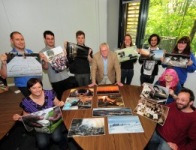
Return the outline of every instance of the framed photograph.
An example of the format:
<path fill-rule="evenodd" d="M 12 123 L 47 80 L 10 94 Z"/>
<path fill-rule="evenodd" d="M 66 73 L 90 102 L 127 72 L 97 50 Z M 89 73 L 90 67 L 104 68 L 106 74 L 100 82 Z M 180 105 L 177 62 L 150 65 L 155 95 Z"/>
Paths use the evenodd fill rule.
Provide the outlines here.
<path fill-rule="evenodd" d="M 43 110 L 33 113 L 26 115 L 22 117 L 22 121 L 27 131 L 30 131 L 35 130 L 36 132 L 51 133 L 59 126 L 62 121 L 62 115 L 60 107 L 56 107 L 58 106 L 54 107 Z"/>
<path fill-rule="evenodd" d="M 68 137 L 81 136 L 94 136 L 105 135 L 105 127 L 104 118 L 84 118 L 78 119 L 80 118 L 76 118 L 72 120 L 71 126 L 68 132 Z"/>
<path fill-rule="evenodd" d="M 88 47 L 75 44 L 76 43 L 67 42 L 66 49 L 67 53 L 67 57 L 74 59 L 77 57 L 80 58 L 87 58 L 89 53 L 90 48 Z M 91 55 L 92 57 L 92 52 Z"/>
<path fill-rule="evenodd" d="M 125 108 L 93 108 L 93 116 L 121 116 L 128 115 L 132 115 L 132 112 L 130 108 L 123 107 Z"/>
<path fill-rule="evenodd" d="M 190 56 L 188 55 L 179 54 L 169 53 L 165 53 L 164 58 L 163 64 L 170 66 L 180 67 L 183 68 L 187 68 L 187 64 L 190 59 Z"/>
<path fill-rule="evenodd" d="M 154 101 L 159 103 L 162 102 L 166 102 L 168 98 L 169 94 L 169 89 L 168 89 L 165 87 L 157 85 L 153 85 L 148 83 L 143 83 L 143 87 L 142 91 L 140 95 L 141 98 L 150 99 Z"/>
<path fill-rule="evenodd" d="M 117 55 L 119 62 L 122 62 L 127 61 L 133 59 L 137 59 L 139 55 L 136 49 L 138 48 L 136 46 L 132 46 L 127 48 L 116 50 L 114 51 Z"/>
<path fill-rule="evenodd" d="M 157 60 L 157 61 L 164 57 L 164 50 L 151 50 L 151 51 L 147 49 L 142 49 L 140 53 L 140 59 L 143 60 L 150 60 L 148 59 L 153 60 Z"/>
<path fill-rule="evenodd" d="M 7 76 L 10 77 L 14 77 L 31 76 L 42 76 L 42 66 L 39 60 L 39 54 L 37 53 L 28 54 L 20 55 L 10 54 L 12 53 L 8 54 L 6 54 L 8 59 L 7 62 Z"/>
<path fill-rule="evenodd" d="M 165 106 L 166 105 L 161 105 L 151 100 L 145 99 L 141 98 L 143 99 L 140 99 L 138 104 L 134 110 L 134 112 L 141 116 L 146 117 L 146 118 L 151 120 L 161 125 L 164 125 L 166 119 L 169 111 L 169 107 Z"/>

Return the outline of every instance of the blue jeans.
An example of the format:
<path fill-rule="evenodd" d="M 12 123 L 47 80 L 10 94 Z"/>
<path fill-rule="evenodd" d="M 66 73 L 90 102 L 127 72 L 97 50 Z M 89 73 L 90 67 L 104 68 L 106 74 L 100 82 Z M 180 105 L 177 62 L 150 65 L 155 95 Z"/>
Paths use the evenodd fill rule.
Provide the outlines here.
<path fill-rule="evenodd" d="M 150 150 L 172 150 L 164 139 L 158 134 L 156 130 L 155 130 L 147 146 L 147 149 Z"/>
<path fill-rule="evenodd" d="M 132 69 L 121 69 L 121 82 L 124 84 L 130 85 L 134 74 L 134 70 Z"/>
<path fill-rule="evenodd" d="M 90 74 L 75 74 L 76 81 L 77 81 L 79 86 L 88 86 L 86 85 L 90 84 Z"/>
<path fill-rule="evenodd" d="M 36 132 L 36 141 L 39 149 L 42 150 L 48 150 L 49 148 L 50 142 L 51 144 L 51 138 L 53 142 L 57 144 L 58 144 L 59 148 L 63 150 L 64 149 L 66 149 L 67 145 L 67 140 L 65 136 L 66 135 L 63 135 L 62 131 L 64 130 L 62 129 L 64 125 L 58 125 L 60 126 L 56 128 L 54 132 L 50 134 L 44 133 Z"/>

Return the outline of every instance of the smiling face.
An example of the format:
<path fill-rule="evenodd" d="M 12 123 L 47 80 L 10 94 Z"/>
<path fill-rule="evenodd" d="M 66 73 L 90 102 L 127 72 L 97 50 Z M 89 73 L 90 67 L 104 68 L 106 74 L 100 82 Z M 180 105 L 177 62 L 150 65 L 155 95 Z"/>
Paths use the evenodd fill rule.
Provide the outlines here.
<path fill-rule="evenodd" d="M 182 110 L 189 109 L 193 103 L 193 101 L 190 101 L 190 94 L 185 92 L 180 92 L 178 95 L 177 99 L 176 100 L 176 105 L 179 110 Z"/>
<path fill-rule="evenodd" d="M 25 43 L 24 38 L 21 34 L 17 33 L 15 33 L 14 35 L 13 33 L 12 39 L 11 37 L 10 41 L 14 48 L 15 48 L 19 51 L 22 52 L 20 51 L 24 52 L 25 47 Z"/>
<path fill-rule="evenodd" d="M 151 48 L 152 47 L 156 47 L 158 43 L 158 40 L 156 36 L 153 36 L 150 41 Z"/>
<path fill-rule="evenodd" d="M 31 92 L 31 95 L 36 96 L 41 96 L 43 89 L 42 85 L 38 82 L 35 84 L 31 87 L 30 87 L 29 91 Z"/>
<path fill-rule="evenodd" d="M 125 47 L 130 47 L 130 46 L 132 42 L 132 40 L 130 36 L 125 36 L 124 43 L 125 43 Z"/>
<path fill-rule="evenodd" d="M 174 77 L 173 76 L 173 75 L 167 73 L 166 75 L 165 73 L 165 81 L 168 82 L 172 82 Z"/>
<path fill-rule="evenodd" d="M 183 52 L 185 49 L 187 45 L 187 43 L 185 42 L 179 42 L 177 45 L 178 51 L 179 53 L 183 53 Z"/>

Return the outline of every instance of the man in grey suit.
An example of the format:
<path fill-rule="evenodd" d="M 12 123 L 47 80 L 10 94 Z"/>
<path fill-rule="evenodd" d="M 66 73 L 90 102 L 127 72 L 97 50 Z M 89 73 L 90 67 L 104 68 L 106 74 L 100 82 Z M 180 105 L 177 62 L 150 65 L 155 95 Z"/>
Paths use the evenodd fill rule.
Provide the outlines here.
<path fill-rule="evenodd" d="M 91 72 L 92 84 L 89 85 L 90 87 L 98 84 L 95 83 L 98 83 L 99 85 L 104 84 L 113 84 L 116 82 L 117 85 L 122 86 L 123 86 L 120 79 L 121 79 L 121 71 L 119 63 L 117 56 L 114 52 L 110 51 L 109 46 L 107 43 L 101 43 L 99 49 L 101 50 L 93 56 Z"/>

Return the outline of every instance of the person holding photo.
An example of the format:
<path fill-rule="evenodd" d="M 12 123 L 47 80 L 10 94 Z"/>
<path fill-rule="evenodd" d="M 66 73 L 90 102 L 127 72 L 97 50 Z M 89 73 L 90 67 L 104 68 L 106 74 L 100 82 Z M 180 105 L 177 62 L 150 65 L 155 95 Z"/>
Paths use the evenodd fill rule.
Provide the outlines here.
<path fill-rule="evenodd" d="M 134 64 L 136 63 L 137 59 L 138 58 L 133 58 L 135 59 L 124 61 L 126 62 L 121 62 L 121 83 L 125 84 L 130 85 L 133 77 L 134 75 Z M 126 34 L 124 37 L 124 39 L 123 43 L 121 47 L 121 49 L 127 48 L 133 46 L 132 39 L 131 35 L 130 34 Z"/>
<path fill-rule="evenodd" d="M 140 59 L 142 58 L 140 55 L 139 62 L 141 65 L 142 63 L 141 72 L 140 81 L 141 85 L 145 82 L 149 83 L 153 83 L 154 81 L 155 76 L 158 74 L 159 66 L 160 64 L 161 66 L 161 61 L 156 60 L 152 60 L 151 58 L 144 60 Z M 153 51 L 160 50 L 160 48 L 158 46 L 160 42 L 161 39 L 160 39 L 159 35 L 155 34 L 153 34 L 149 37 L 148 41 L 149 45 L 150 45 L 148 49 L 149 52 Z"/>
<path fill-rule="evenodd" d="M 30 54 L 34 52 L 33 51 L 29 49 L 26 49 L 25 44 L 25 40 L 23 36 L 20 32 L 16 31 L 15 31 L 10 34 L 10 41 L 13 48 L 10 52 L 11 54 L 18 55 Z M 14 77 L 14 82 L 16 86 L 21 92 L 25 97 L 29 96 L 29 92 L 26 86 L 27 82 L 30 78 L 36 77 L 37 78 L 41 78 L 41 76 L 23 76 L 21 77 Z M 6 77 L 7 79 L 7 64 L 8 58 L 6 54 L 2 54 L 1 56 L 0 54 L 1 64 L 1 77 L 5 79 Z"/>
<path fill-rule="evenodd" d="M 159 78 L 158 80 L 155 84 L 155 85 L 159 85 L 165 87 L 169 89 L 169 96 L 166 102 L 166 103 L 170 103 L 176 100 L 177 99 L 177 95 L 181 89 L 181 86 L 179 82 L 179 78 L 178 75 L 174 69 L 166 69 Z"/>
<path fill-rule="evenodd" d="M 20 104 L 20 106 L 23 110 L 23 115 L 26 115 L 32 113 L 49 108 L 56 106 L 63 106 L 64 104 L 64 102 L 57 99 L 54 92 L 51 90 L 43 90 L 43 85 L 40 79 L 36 78 L 31 78 L 27 83 L 27 87 L 29 90 L 31 94 L 28 97 L 24 98 Z M 36 132 L 36 139 L 38 146 L 39 149 L 49 149 L 50 139 L 51 139 L 56 143 L 58 143 L 60 149 L 66 149 L 67 146 L 66 139 L 63 134 L 62 131 L 62 127 L 66 128 L 65 127 L 60 125 L 60 126 L 56 128 L 54 132 L 50 134 L 38 132 Z M 19 120 L 21 121 L 22 116 L 18 114 L 14 114 L 12 119 L 16 121 Z"/>
<path fill-rule="evenodd" d="M 157 126 L 145 150 L 194 150 L 196 147 L 196 110 L 194 106 L 193 106 L 195 98 L 193 91 L 189 89 L 185 88 L 178 93 L 178 95 L 176 101 L 167 105 L 169 107 L 169 111 L 165 122 L 164 125 L 157 125 Z"/>
<path fill-rule="evenodd" d="M 171 67 L 177 72 L 179 79 L 179 81 L 182 87 L 183 87 L 185 82 L 186 82 L 188 72 L 189 73 L 193 73 L 196 69 L 196 62 L 194 54 L 191 51 L 191 45 L 190 45 L 191 43 L 190 38 L 188 36 L 184 36 L 180 38 L 177 43 L 172 52 L 172 53 L 176 54 L 180 54 L 189 55 L 190 57 L 190 59 L 187 64 L 187 68 L 175 67 Z M 169 67 L 170 66 L 164 65 L 161 66 L 165 67 Z"/>

